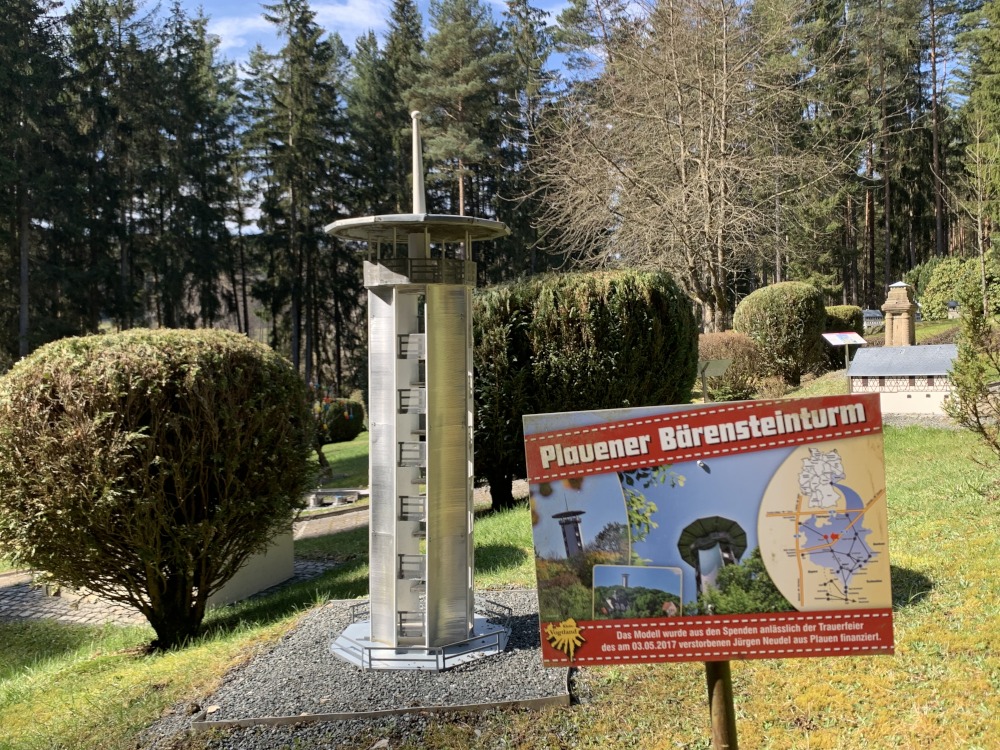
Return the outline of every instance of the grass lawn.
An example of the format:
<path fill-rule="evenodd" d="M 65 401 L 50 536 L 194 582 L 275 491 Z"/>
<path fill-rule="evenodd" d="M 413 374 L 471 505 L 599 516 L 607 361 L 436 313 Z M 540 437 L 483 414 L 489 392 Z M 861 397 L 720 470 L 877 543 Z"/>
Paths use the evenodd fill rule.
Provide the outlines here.
<path fill-rule="evenodd" d="M 368 444 L 369 438 L 368 431 L 363 431 L 350 442 L 329 444 L 323 447 L 323 451 L 330 465 L 321 486 L 331 488 L 350 488 L 367 487 L 369 470 L 368 459 Z"/>
<path fill-rule="evenodd" d="M 1000 690 L 1000 583 L 992 564 L 1000 555 L 1000 520 L 996 496 L 980 492 L 999 474 L 970 460 L 981 451 L 973 437 L 963 432 L 912 427 L 886 430 L 885 439 L 897 656 L 797 659 L 732 662 L 740 743 L 745 748 L 998 748 L 1000 721 L 995 703 Z M 152 637 L 148 628 L 74 627 L 53 623 L 0 623 L 0 748 L 130 748 L 137 733 L 177 701 L 200 702 L 231 667 L 252 656 L 293 626 L 300 613 L 318 601 L 362 596 L 367 588 L 366 533 L 348 532 L 325 542 L 344 563 L 319 579 L 289 588 L 271 597 L 211 613 L 206 635 L 187 648 L 163 656 L 141 656 L 136 648 Z M 709 721 L 702 664 L 583 668 L 576 677 L 583 704 L 539 712 L 507 711 L 450 720 L 433 719 L 431 733 L 418 744 L 403 737 L 389 738 L 393 749 L 442 748 L 708 748 Z M 477 586 L 533 585 L 529 511 L 523 507 L 506 513 L 480 515 L 476 521 Z M 350 750 L 371 748 L 378 738 L 360 734 Z M 201 747 L 197 738 L 184 747 Z"/>

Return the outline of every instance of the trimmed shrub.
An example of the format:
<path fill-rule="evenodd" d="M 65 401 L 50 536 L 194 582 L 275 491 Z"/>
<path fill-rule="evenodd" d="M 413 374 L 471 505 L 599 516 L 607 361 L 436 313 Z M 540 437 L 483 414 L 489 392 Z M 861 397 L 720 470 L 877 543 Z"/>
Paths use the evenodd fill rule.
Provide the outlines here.
<path fill-rule="evenodd" d="M 953 257 L 941 260 L 935 267 L 922 296 L 918 298 L 924 320 L 941 320 L 946 318 L 948 313 L 947 302 L 953 300 L 962 303 L 960 309 L 973 305 L 982 310 L 982 270 L 978 256 L 964 260 Z M 994 248 L 986 252 L 984 260 L 986 283 L 986 291 L 990 312 L 994 315 L 1000 314 L 1000 261 Z"/>
<path fill-rule="evenodd" d="M 821 367 L 824 356 L 822 335 L 826 320 L 826 313 L 821 292 L 813 286 L 800 282 L 781 282 L 757 290 L 742 300 L 737 307 L 734 316 L 734 329 L 753 338 L 760 349 L 764 373 L 781 376 L 789 385 L 798 386 L 803 374 Z"/>
<path fill-rule="evenodd" d="M 860 307 L 851 305 L 826 306 L 826 323 L 824 332 L 854 332 L 860 335 L 864 336 L 864 325 L 863 312 Z M 826 369 L 833 371 L 841 369 L 844 365 L 844 347 L 836 347 L 824 344 L 827 352 Z M 859 345 L 852 345 L 848 347 L 852 358 Z"/>
<path fill-rule="evenodd" d="M 943 259 L 939 257 L 933 257 L 927 261 L 916 266 L 904 274 L 903 280 L 914 288 L 914 294 L 916 299 L 921 299 L 936 267 Z"/>
<path fill-rule="evenodd" d="M 42 347 L 0 379 L 0 546 L 19 563 L 44 571 L 53 580 L 141 610 L 156 632 L 155 648 L 175 647 L 199 633 L 208 598 L 288 525 L 312 476 L 308 458 L 314 438 L 306 389 L 289 363 L 266 347 L 241 335 L 222 331 L 131 330 L 124 333 L 62 340 Z"/>
<path fill-rule="evenodd" d="M 979 270 L 977 262 L 964 260 L 956 257 L 950 257 L 942 260 L 935 265 L 920 297 L 922 318 L 926 320 L 942 320 L 947 318 L 949 301 L 956 301 L 968 295 L 968 291 L 979 281 Z"/>
<path fill-rule="evenodd" d="M 860 307 L 853 305 L 826 306 L 826 322 L 824 332 L 854 332 L 860 335 L 864 334 L 863 312 Z"/>
<path fill-rule="evenodd" d="M 714 401 L 731 401 L 751 398 L 758 388 L 759 375 L 757 371 L 760 355 L 757 345 L 749 336 L 734 331 L 718 332 L 699 335 L 699 360 L 731 359 L 732 363 L 723 376 L 707 378 L 706 382 L 709 398 Z"/>
<path fill-rule="evenodd" d="M 334 397 L 329 391 L 323 392 L 318 389 L 313 389 L 313 402 L 312 409 L 315 420 L 315 439 L 318 452 L 326 444 L 351 441 L 364 430 L 365 412 L 363 404 L 356 400 L 346 398 Z"/>
<path fill-rule="evenodd" d="M 688 402 L 697 367 L 697 331 L 691 304 L 667 273 L 617 271 L 552 275 L 478 291 L 474 304 L 476 391 L 476 476 L 489 482 L 496 508 L 511 504 L 510 481 L 524 475 L 523 414 Z"/>

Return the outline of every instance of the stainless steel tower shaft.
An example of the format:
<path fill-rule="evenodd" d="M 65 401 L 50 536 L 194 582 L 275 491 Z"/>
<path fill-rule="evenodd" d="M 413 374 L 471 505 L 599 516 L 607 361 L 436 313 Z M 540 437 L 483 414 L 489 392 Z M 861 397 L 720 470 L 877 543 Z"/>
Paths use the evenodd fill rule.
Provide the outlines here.
<path fill-rule="evenodd" d="M 370 518 L 370 621 L 366 633 L 379 657 L 369 657 L 369 666 L 398 667 L 384 652 L 387 647 L 410 656 L 422 649 L 437 653 L 455 643 L 478 639 L 473 591 L 472 483 L 473 479 L 472 300 L 476 269 L 470 255 L 473 242 L 507 235 L 510 231 L 500 222 L 469 217 L 425 214 L 418 113 L 414 111 L 414 212 L 342 220 L 325 227 L 331 235 L 368 243 L 363 275 L 368 292 L 369 348 Z"/>

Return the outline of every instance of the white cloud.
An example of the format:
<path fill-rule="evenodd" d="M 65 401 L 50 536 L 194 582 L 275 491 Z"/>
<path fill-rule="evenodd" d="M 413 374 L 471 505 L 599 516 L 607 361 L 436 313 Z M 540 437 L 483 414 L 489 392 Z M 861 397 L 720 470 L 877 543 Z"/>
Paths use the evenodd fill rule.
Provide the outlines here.
<path fill-rule="evenodd" d="M 356 39 L 371 30 L 381 33 L 388 28 L 387 22 L 390 15 L 390 4 L 385 0 L 345 0 L 341 2 L 316 2 L 311 5 L 316 15 L 316 22 L 330 33 L 338 32 L 347 45 L 352 48 Z"/>
<path fill-rule="evenodd" d="M 349 47 L 353 48 L 356 38 L 371 30 L 381 33 L 386 30 L 390 9 L 388 0 L 345 0 L 341 2 L 315 2 L 310 5 L 316 16 L 316 23 L 328 33 L 338 32 Z M 264 19 L 262 10 L 258 10 L 252 15 L 211 17 L 208 27 L 208 32 L 220 38 L 220 52 L 243 59 L 251 47 L 258 43 L 271 52 L 276 52 L 281 45 L 274 26 Z M 248 7 L 256 7 L 248 3 Z"/>
<path fill-rule="evenodd" d="M 234 51 L 242 53 L 259 42 L 267 49 L 273 49 L 277 42 L 273 25 L 266 21 L 258 11 L 255 15 L 243 17 L 229 16 L 209 19 L 208 32 L 220 38 L 220 52 Z"/>

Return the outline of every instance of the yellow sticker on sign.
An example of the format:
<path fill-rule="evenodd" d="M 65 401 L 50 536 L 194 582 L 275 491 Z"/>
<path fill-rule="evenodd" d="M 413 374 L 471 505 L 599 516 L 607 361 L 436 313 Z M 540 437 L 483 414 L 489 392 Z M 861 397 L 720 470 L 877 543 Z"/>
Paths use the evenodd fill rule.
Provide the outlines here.
<path fill-rule="evenodd" d="M 558 624 L 553 623 L 548 625 L 545 630 L 546 637 L 550 645 L 557 650 L 565 654 L 571 661 L 574 657 L 575 652 L 585 641 L 581 634 L 581 630 L 574 619 L 570 618 Z"/>

